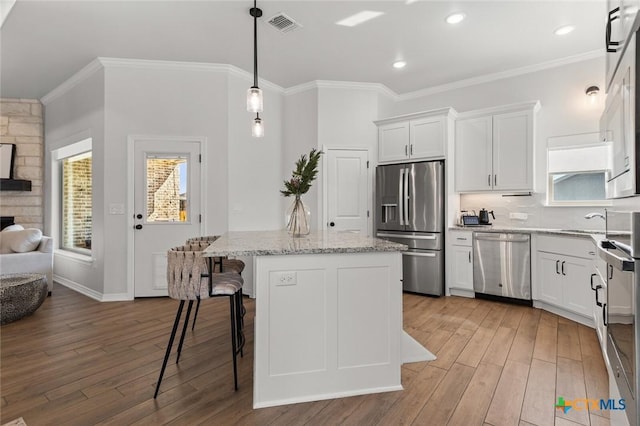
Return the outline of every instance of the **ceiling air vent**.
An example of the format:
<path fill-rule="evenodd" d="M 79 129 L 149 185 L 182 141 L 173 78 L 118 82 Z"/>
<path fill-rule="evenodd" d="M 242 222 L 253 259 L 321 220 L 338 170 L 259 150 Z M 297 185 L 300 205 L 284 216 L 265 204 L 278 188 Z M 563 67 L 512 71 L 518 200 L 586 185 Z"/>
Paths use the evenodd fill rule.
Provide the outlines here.
<path fill-rule="evenodd" d="M 303 27 L 292 18 L 283 13 L 279 13 L 274 16 L 268 20 L 269 24 L 279 31 L 283 33 L 287 33 L 299 28 Z"/>

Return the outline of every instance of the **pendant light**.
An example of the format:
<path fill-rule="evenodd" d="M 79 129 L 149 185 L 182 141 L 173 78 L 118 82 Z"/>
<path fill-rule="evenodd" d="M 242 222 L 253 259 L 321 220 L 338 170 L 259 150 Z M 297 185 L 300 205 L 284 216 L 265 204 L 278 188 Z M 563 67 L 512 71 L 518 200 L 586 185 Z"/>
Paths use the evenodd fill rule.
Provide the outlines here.
<path fill-rule="evenodd" d="M 252 136 L 255 137 L 263 137 L 264 135 L 264 128 L 262 123 L 262 119 L 259 117 L 259 113 L 256 113 L 256 117 L 253 121 L 252 128 Z"/>
<path fill-rule="evenodd" d="M 263 96 L 262 91 L 258 86 L 258 70 L 257 47 L 257 18 L 262 17 L 262 10 L 256 7 L 256 0 L 254 0 L 254 6 L 249 11 L 250 15 L 254 18 L 254 79 L 253 86 L 248 89 L 247 94 L 247 111 L 256 113 L 256 117 L 253 121 L 252 128 L 252 137 L 260 137 L 264 136 L 264 129 L 262 120 L 259 116 L 259 113 L 263 111 Z"/>

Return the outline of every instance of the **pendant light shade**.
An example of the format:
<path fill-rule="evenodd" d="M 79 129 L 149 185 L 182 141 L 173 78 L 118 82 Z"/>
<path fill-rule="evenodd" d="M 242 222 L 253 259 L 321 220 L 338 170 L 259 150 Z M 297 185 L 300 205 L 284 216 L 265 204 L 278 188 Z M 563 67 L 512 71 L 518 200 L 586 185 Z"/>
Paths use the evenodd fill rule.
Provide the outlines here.
<path fill-rule="evenodd" d="M 247 111 L 252 112 L 263 112 L 263 99 L 262 90 L 255 86 L 248 89 L 247 94 Z"/>
<path fill-rule="evenodd" d="M 252 136 L 255 137 L 263 137 L 264 135 L 264 131 L 263 122 L 261 118 L 260 119 L 259 114 L 257 114 L 255 119 L 253 120 L 252 127 Z"/>

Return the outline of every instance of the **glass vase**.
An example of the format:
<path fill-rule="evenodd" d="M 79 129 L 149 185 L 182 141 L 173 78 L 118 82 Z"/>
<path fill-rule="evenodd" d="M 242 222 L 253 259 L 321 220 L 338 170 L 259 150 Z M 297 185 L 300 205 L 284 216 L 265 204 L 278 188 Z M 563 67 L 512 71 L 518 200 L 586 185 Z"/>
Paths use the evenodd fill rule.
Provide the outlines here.
<path fill-rule="evenodd" d="M 296 196 L 292 203 L 286 211 L 286 226 L 289 233 L 294 237 L 298 237 L 308 235 L 310 231 L 310 211 L 306 208 L 299 195 Z"/>

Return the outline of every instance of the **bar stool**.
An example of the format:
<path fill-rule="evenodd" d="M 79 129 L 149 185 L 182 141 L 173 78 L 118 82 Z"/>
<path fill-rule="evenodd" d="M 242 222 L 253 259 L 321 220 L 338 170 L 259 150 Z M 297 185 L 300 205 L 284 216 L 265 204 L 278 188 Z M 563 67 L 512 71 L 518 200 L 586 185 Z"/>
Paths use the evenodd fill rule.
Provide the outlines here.
<path fill-rule="evenodd" d="M 157 396 L 182 315 L 185 302 L 189 302 L 183 326 L 182 334 L 178 348 L 176 362 L 178 363 L 192 306 L 194 301 L 214 297 L 228 296 L 230 303 L 230 314 L 231 336 L 234 376 L 234 388 L 238 390 L 237 373 L 237 354 L 241 352 L 244 345 L 244 336 L 241 325 L 241 302 L 239 297 L 243 282 L 241 275 L 235 272 L 211 273 L 201 251 L 192 251 L 190 246 L 186 245 L 171 249 L 167 253 L 167 276 L 169 297 L 180 301 L 155 391 L 154 400 Z"/>
<path fill-rule="evenodd" d="M 243 261 L 236 259 L 229 259 L 225 257 L 214 257 L 209 259 L 209 267 L 215 272 L 234 272 L 241 274 L 245 268 L 245 264 Z M 212 242 L 219 238 L 219 236 L 210 236 L 208 237 L 196 237 L 187 239 L 184 247 L 188 247 L 190 251 L 202 251 L 208 247 Z M 246 313 L 246 308 L 244 307 L 242 289 L 240 289 L 241 315 L 241 323 L 244 327 L 244 317 Z M 193 320 L 192 327 L 192 331 L 194 330 L 200 307 L 200 300 L 197 300 L 196 309 Z"/>

